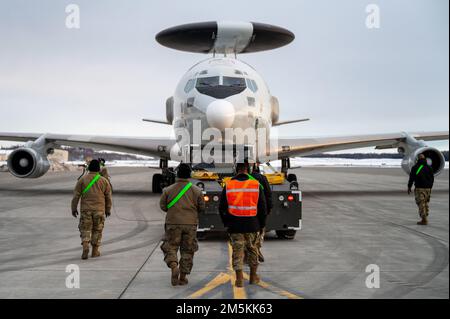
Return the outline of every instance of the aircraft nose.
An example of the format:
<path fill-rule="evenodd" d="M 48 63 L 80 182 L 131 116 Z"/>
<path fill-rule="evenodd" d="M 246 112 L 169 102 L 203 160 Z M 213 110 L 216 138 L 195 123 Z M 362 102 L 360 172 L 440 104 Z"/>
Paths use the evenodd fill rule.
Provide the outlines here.
<path fill-rule="evenodd" d="M 220 130 L 224 130 L 226 128 L 230 128 L 234 122 L 235 114 L 235 110 L 233 104 L 225 100 L 215 100 L 208 105 L 206 115 L 208 124 L 212 127 L 216 128 Z"/>

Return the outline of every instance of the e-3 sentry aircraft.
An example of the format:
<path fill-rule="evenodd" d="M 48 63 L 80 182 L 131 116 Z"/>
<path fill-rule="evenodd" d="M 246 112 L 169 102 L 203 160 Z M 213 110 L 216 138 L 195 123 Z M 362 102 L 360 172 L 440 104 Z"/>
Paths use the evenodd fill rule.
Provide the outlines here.
<path fill-rule="evenodd" d="M 173 125 L 175 131 L 183 129 L 193 133 L 195 121 L 200 122 L 202 130 L 213 128 L 222 131 L 231 128 L 265 128 L 269 132 L 271 127 L 304 121 L 308 119 L 279 121 L 280 113 L 277 97 L 272 96 L 262 77 L 249 65 L 236 58 L 238 54 L 256 52 L 278 48 L 286 45 L 294 40 L 294 34 L 286 29 L 268 24 L 244 22 L 223 22 L 194 23 L 178 26 L 164 30 L 157 35 L 156 39 L 161 45 L 183 51 L 211 54 L 211 57 L 191 67 L 181 79 L 173 96 L 166 100 L 166 120 L 143 119 L 152 122 Z M 47 133 L 12 133 L 0 132 L 0 140 L 17 141 L 26 142 L 24 146 L 12 152 L 9 156 L 7 163 L 10 172 L 15 176 L 21 178 L 37 178 L 42 176 L 48 171 L 50 166 L 47 156 L 56 148 L 63 146 L 85 147 L 101 150 L 107 150 L 140 154 L 159 158 L 162 174 L 154 174 L 153 191 L 158 192 L 173 179 L 167 166 L 174 148 L 180 150 L 192 141 L 161 138 L 51 134 Z M 287 172 L 289 165 L 289 158 L 331 151 L 374 146 L 379 149 L 396 148 L 404 155 L 402 166 L 407 174 L 420 154 L 425 154 L 437 175 L 443 169 L 445 162 L 441 152 L 426 145 L 425 141 L 449 139 L 448 130 L 440 132 L 400 133 L 314 138 L 277 139 L 275 152 L 277 158 L 282 160 L 282 171 Z"/>

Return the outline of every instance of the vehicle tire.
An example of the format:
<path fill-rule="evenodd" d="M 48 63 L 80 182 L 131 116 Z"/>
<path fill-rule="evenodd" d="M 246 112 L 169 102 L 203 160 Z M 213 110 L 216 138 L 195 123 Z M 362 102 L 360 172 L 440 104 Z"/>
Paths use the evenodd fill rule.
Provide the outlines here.
<path fill-rule="evenodd" d="M 158 194 L 162 193 L 162 185 L 163 175 L 161 174 L 154 174 L 152 180 L 152 192 L 156 194 Z"/>
<path fill-rule="evenodd" d="M 294 239 L 296 234 L 296 230 L 278 230 L 277 229 L 276 234 L 279 239 L 285 239 L 290 240 Z"/>
<path fill-rule="evenodd" d="M 297 177 L 296 174 L 288 174 L 287 179 L 288 182 L 290 183 L 294 181 L 297 181 Z"/>

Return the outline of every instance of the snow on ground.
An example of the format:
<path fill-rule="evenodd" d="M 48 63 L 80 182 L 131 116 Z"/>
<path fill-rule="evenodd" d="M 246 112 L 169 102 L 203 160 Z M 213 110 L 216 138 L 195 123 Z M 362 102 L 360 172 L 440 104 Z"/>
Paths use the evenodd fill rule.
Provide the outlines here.
<path fill-rule="evenodd" d="M 298 166 L 309 167 L 321 167 L 325 166 L 334 167 L 386 167 L 388 168 L 401 166 L 401 159 L 355 159 L 333 158 L 293 158 L 291 161 L 291 167 L 294 168 Z M 159 160 L 134 160 L 132 161 L 113 161 L 107 162 L 107 166 L 116 167 L 159 167 Z M 281 161 L 275 161 L 270 163 L 276 168 L 281 166 Z M 170 161 L 168 166 L 173 167 L 178 166 L 178 162 Z M 78 165 L 79 164 L 83 164 L 83 162 L 69 162 L 68 164 Z M 449 164 L 447 161 L 445 167 L 449 168 Z"/>
<path fill-rule="evenodd" d="M 304 158 L 299 157 L 291 159 L 291 167 L 293 168 L 301 166 L 304 167 L 384 167 L 389 168 L 401 166 L 401 159 L 357 159 L 335 158 Z M 135 160 L 128 160 L 108 161 L 106 166 L 115 167 L 159 167 L 159 161 L 145 156 L 140 156 Z M 84 164 L 83 160 L 64 163 L 68 165 L 75 165 Z M 271 162 L 272 166 L 279 168 L 281 165 L 281 161 Z M 12 152 L 10 150 L 0 150 L 0 155 L 6 155 Z M 174 161 L 169 161 L 169 167 L 176 167 L 179 163 Z M 6 161 L 0 161 L 0 167 L 6 165 Z M 449 167 L 449 162 L 446 162 L 445 167 L 447 170 Z"/>

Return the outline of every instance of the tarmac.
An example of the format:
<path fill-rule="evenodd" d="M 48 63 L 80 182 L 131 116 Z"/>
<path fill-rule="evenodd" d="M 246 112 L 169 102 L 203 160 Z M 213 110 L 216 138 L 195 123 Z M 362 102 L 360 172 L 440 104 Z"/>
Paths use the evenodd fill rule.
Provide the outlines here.
<path fill-rule="evenodd" d="M 263 249 L 266 261 L 259 268 L 262 281 L 259 285 L 247 285 L 243 289 L 233 286 L 233 273 L 230 268 L 230 251 L 225 235 L 216 235 L 199 242 L 199 250 L 194 259 L 194 267 L 187 286 L 171 287 L 169 271 L 159 248 L 163 234 L 164 214 L 159 208 L 159 196 L 151 193 L 151 176 L 157 170 L 146 168 L 111 168 L 115 209 L 106 223 L 103 239 L 102 256 L 84 261 L 80 259 L 81 251 L 77 220 L 71 216 L 70 203 L 73 188 L 80 172 L 52 172 L 39 179 L 19 180 L 7 173 L 0 173 L 0 298 L 239 298 L 288 298 L 292 299 L 317 298 L 449 298 L 449 175 L 447 169 L 437 178 L 431 201 L 430 224 L 426 226 L 415 225 L 419 218 L 413 195 L 406 195 L 407 177 L 400 168 L 315 168 L 296 169 L 303 195 L 303 226 L 294 240 L 280 240 L 273 234 L 268 234 Z M 80 288 L 67 288 L 66 281 L 71 272 L 67 265 L 78 265 Z M 368 288 L 366 284 L 377 273 L 366 272 L 368 266 L 379 270 L 380 288 Z"/>

